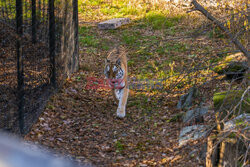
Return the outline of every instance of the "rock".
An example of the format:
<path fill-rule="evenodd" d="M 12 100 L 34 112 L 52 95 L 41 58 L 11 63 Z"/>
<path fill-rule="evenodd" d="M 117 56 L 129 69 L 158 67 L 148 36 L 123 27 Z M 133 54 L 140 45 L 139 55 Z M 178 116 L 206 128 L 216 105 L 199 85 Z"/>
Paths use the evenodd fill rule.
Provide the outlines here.
<path fill-rule="evenodd" d="M 98 26 L 99 29 L 115 29 L 123 25 L 129 24 L 130 23 L 130 19 L 128 18 L 117 18 L 113 19 L 102 22 L 99 23 Z"/>
<path fill-rule="evenodd" d="M 233 131 L 237 130 L 237 126 L 245 126 L 249 131 L 250 121 L 250 115 L 249 113 L 245 114 L 247 113 L 244 113 L 229 121 L 224 124 L 224 131 Z"/>
<path fill-rule="evenodd" d="M 208 113 L 208 107 L 200 107 L 202 108 L 198 108 L 191 110 L 187 111 L 183 117 L 183 123 L 188 123 L 193 121 L 197 123 L 199 123 L 203 122 L 203 116 Z"/>
<path fill-rule="evenodd" d="M 229 78 L 230 80 L 232 79 L 239 80 L 244 78 L 244 75 L 247 70 L 248 70 L 248 66 L 246 62 L 230 62 L 227 67 L 226 67 L 224 71 L 225 71 L 225 74 L 228 80 Z"/>
<path fill-rule="evenodd" d="M 179 140 L 179 146 L 181 146 L 192 140 L 196 140 L 206 136 L 207 134 L 207 126 L 203 125 L 195 125 L 193 126 L 189 126 L 185 127 L 180 131 Z"/>
<path fill-rule="evenodd" d="M 248 69 L 247 58 L 241 53 L 235 53 L 237 54 L 233 54 L 229 56 L 228 56 L 221 61 L 213 70 L 217 73 L 221 75 L 224 74 L 229 79 L 242 79 L 245 73 Z"/>
<path fill-rule="evenodd" d="M 177 105 L 177 108 L 180 109 L 191 107 L 192 103 L 194 97 L 196 97 L 198 93 L 198 89 L 196 87 L 192 87 L 187 94 L 181 96 L 181 97 Z"/>
<path fill-rule="evenodd" d="M 239 115 L 242 113 L 250 113 L 250 108 L 249 103 L 250 105 L 250 99 L 247 94 L 245 95 L 243 101 L 242 99 L 241 105 L 238 105 L 238 104 L 240 101 L 244 92 L 243 90 L 230 90 L 232 91 L 227 91 L 223 92 L 215 93 L 213 97 L 214 107 L 216 113 L 217 111 L 218 115 L 218 119 L 221 120 L 231 111 L 234 109 L 236 110 L 229 116 L 230 119 L 233 115 Z M 235 107 L 237 104 L 238 106 L 236 109 Z"/>

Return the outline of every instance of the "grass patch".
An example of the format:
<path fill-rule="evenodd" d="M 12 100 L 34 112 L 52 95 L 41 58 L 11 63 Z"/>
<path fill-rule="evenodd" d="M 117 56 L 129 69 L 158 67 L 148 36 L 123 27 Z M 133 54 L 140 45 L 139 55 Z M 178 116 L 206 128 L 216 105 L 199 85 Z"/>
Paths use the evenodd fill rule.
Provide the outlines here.
<path fill-rule="evenodd" d="M 162 46 L 159 46 L 156 50 L 156 51 L 159 55 L 163 55 L 167 53 L 174 52 L 184 52 L 188 50 L 188 48 L 187 44 L 177 43 L 167 43 Z"/>
<path fill-rule="evenodd" d="M 83 46 L 90 47 L 97 47 L 99 45 L 99 41 L 95 36 L 91 34 L 91 27 L 89 27 L 83 26 L 79 28 L 79 32 L 80 36 L 79 40 L 81 45 Z"/>
<path fill-rule="evenodd" d="M 126 44 L 127 45 L 131 46 L 136 44 L 137 45 L 139 40 L 142 38 L 141 33 L 139 32 L 134 32 L 124 31 L 122 34 L 121 38 L 122 42 Z"/>
<path fill-rule="evenodd" d="M 123 141 L 118 140 L 115 142 L 116 152 L 121 152 L 125 149 L 125 145 L 121 142 Z"/>
<path fill-rule="evenodd" d="M 133 45 L 137 40 L 136 36 L 130 35 L 126 33 L 125 32 L 122 36 L 122 40 L 125 44 L 129 45 Z"/>
<path fill-rule="evenodd" d="M 183 117 L 184 113 L 179 113 L 175 115 L 170 119 L 166 121 L 169 123 L 170 122 L 176 122 L 181 121 L 181 120 Z"/>
<path fill-rule="evenodd" d="M 151 11 L 147 13 L 145 19 L 148 25 L 152 27 L 152 28 L 156 30 L 160 29 L 173 27 L 175 25 L 180 21 L 182 17 L 184 16 L 180 15 L 169 17 L 166 16 L 169 15 L 169 12 L 164 12 L 164 13 L 161 11 Z"/>
<path fill-rule="evenodd" d="M 98 47 L 99 43 L 98 38 L 97 40 L 94 36 L 88 35 L 86 36 L 81 36 L 80 39 L 80 43 L 82 46 L 91 47 L 96 47 L 94 48 Z"/>
<path fill-rule="evenodd" d="M 217 27 L 216 26 L 213 30 L 208 33 L 209 38 L 225 38 L 225 34 Z"/>

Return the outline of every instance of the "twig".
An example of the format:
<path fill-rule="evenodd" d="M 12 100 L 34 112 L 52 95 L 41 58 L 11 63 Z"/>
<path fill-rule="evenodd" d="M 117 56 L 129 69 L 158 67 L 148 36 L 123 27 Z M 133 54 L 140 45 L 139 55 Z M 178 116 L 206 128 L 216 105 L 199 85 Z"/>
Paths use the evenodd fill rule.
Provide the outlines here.
<path fill-rule="evenodd" d="M 246 164 L 248 153 L 250 146 L 249 142 L 248 145 L 246 153 L 245 153 L 243 166 L 247 165 Z"/>

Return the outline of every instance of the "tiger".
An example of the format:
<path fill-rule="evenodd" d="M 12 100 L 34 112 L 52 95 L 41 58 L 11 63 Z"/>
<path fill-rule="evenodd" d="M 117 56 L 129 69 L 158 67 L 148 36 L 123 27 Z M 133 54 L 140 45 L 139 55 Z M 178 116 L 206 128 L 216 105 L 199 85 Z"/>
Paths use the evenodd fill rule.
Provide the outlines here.
<path fill-rule="evenodd" d="M 112 94 L 116 103 L 118 104 L 118 106 L 116 114 L 118 118 L 124 118 L 126 114 L 126 106 L 129 93 L 128 80 L 127 58 L 126 55 L 125 48 L 121 47 L 115 47 L 108 55 L 106 59 L 105 60 L 104 74 L 109 86 L 112 90 Z"/>

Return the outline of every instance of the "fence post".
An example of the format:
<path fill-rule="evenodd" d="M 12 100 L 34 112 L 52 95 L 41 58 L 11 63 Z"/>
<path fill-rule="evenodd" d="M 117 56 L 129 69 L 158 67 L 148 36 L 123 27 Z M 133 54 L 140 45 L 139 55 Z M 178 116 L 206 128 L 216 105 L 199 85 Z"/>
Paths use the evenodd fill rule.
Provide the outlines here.
<path fill-rule="evenodd" d="M 17 88 L 17 95 L 18 107 L 19 125 L 20 133 L 23 134 L 24 130 L 24 116 L 23 112 L 24 94 L 24 89 L 23 70 L 23 59 L 22 44 L 21 39 L 22 41 L 23 31 L 23 7 L 22 0 L 16 0 L 16 29 L 18 36 L 16 48 L 17 50 L 17 79 L 18 83 Z"/>
<path fill-rule="evenodd" d="M 36 22 L 36 0 L 32 0 L 32 42 L 35 43 L 36 43 L 36 27 L 37 29 Z"/>
<path fill-rule="evenodd" d="M 56 73 L 55 56 L 55 41 L 56 43 L 55 38 L 55 22 L 54 5 L 54 0 L 49 0 L 49 44 L 50 60 L 52 68 L 51 71 L 51 76 L 50 80 L 53 86 L 56 87 Z"/>

